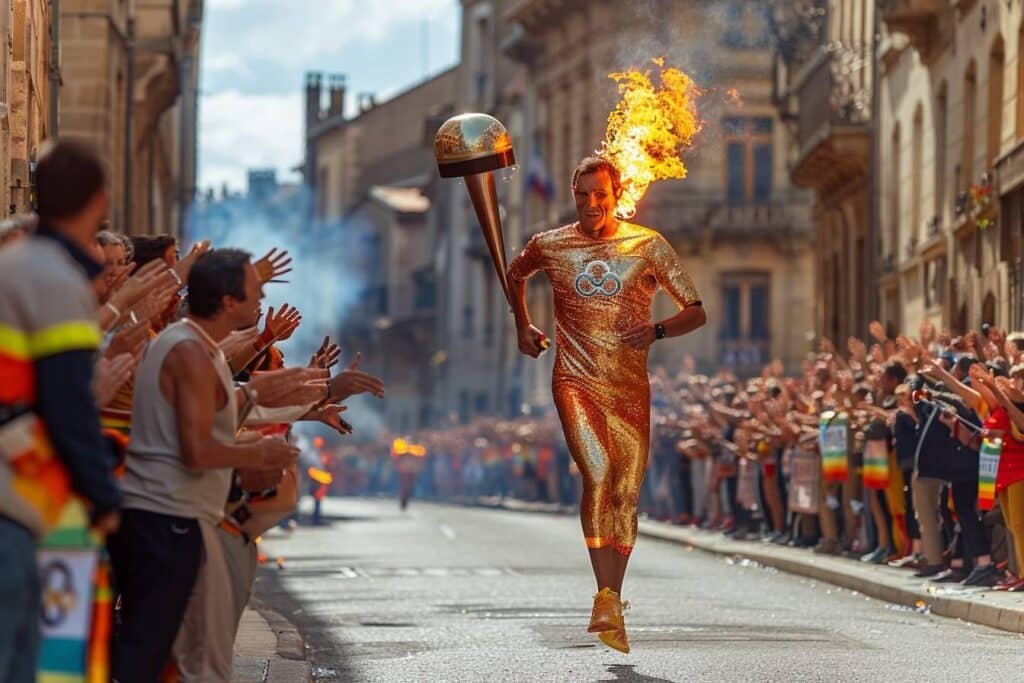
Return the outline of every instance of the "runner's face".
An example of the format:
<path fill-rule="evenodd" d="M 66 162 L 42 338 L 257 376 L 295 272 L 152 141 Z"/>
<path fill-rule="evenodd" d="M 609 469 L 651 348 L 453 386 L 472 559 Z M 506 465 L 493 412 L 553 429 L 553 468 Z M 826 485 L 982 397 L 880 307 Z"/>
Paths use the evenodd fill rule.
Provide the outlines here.
<path fill-rule="evenodd" d="M 576 206 L 581 227 L 586 233 L 599 233 L 611 224 L 614 220 L 614 213 L 616 206 L 616 200 L 611 179 L 608 173 L 602 169 L 596 172 L 584 174 L 578 178 L 573 189 Z"/>

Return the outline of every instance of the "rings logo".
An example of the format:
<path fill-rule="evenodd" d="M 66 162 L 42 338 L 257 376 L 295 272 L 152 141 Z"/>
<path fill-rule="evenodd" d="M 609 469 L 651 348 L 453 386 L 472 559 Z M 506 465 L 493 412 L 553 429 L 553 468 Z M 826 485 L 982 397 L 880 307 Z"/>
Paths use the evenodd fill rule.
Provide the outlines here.
<path fill-rule="evenodd" d="M 583 273 L 579 274 L 575 281 L 575 289 L 581 296 L 589 298 L 598 294 L 610 297 L 618 294 L 622 287 L 621 279 L 614 273 L 605 261 L 595 260 L 586 265 Z"/>
<path fill-rule="evenodd" d="M 63 561 L 52 561 L 42 568 L 40 577 L 43 588 L 43 601 L 41 619 L 46 626 L 56 627 L 62 624 L 74 609 L 78 601 L 78 597 L 73 584 L 71 568 Z"/>

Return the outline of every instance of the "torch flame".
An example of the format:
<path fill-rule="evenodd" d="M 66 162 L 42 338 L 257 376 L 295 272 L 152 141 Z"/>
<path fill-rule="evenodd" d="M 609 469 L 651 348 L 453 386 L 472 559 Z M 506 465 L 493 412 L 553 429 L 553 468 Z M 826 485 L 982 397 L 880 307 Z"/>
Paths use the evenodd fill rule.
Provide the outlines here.
<path fill-rule="evenodd" d="M 651 60 L 660 69 L 658 87 L 652 82 L 649 71 L 632 70 L 608 75 L 617 82 L 621 98 L 609 117 L 606 132 L 599 154 L 610 161 L 620 172 L 624 191 L 615 214 L 620 218 L 627 219 L 635 215 L 637 206 L 651 183 L 657 180 L 686 177 L 687 170 L 681 156 L 703 125 L 697 116 L 696 103 L 702 92 L 688 75 L 677 69 L 665 66 L 663 57 Z"/>
<path fill-rule="evenodd" d="M 308 467 L 307 472 L 308 476 L 315 482 L 322 485 L 329 485 L 333 483 L 333 475 L 328 471 L 314 467 Z"/>

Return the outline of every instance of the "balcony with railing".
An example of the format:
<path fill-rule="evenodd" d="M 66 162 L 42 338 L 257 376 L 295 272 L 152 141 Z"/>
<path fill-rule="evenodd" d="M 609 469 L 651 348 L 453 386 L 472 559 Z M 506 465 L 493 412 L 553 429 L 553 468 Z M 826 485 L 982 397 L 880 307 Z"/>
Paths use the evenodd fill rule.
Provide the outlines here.
<path fill-rule="evenodd" d="M 871 62 L 869 46 L 839 46 L 820 49 L 816 56 L 805 65 L 794 89 L 797 102 L 797 153 L 793 165 L 793 178 L 799 186 L 826 190 L 868 172 L 870 158 L 870 140 L 868 124 L 871 107 Z"/>

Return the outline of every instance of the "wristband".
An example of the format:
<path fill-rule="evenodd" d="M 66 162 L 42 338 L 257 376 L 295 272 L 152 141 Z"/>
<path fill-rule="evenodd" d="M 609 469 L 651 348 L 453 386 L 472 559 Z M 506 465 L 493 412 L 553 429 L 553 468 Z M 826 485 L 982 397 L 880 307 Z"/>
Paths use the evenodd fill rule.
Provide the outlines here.
<path fill-rule="evenodd" d="M 108 308 L 113 313 L 115 321 L 121 317 L 121 311 L 112 303 L 109 301 L 104 304 L 104 307 Z"/>
<path fill-rule="evenodd" d="M 666 335 L 666 331 L 664 325 L 660 323 L 656 323 L 654 326 L 655 336 L 656 340 L 664 339 Z"/>
<path fill-rule="evenodd" d="M 255 345 L 256 350 L 261 350 L 271 344 L 274 339 L 274 335 L 268 327 L 257 338 Z"/>

